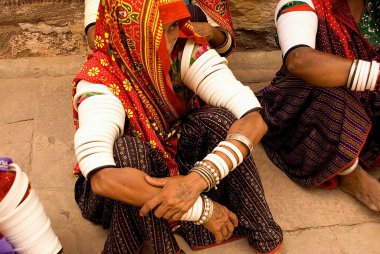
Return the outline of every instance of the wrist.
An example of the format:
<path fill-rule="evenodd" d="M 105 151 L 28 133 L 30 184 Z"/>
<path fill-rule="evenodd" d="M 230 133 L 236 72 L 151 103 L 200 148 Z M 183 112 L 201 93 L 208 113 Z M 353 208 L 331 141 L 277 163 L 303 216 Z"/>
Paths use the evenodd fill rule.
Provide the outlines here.
<path fill-rule="evenodd" d="M 210 43 L 213 47 L 214 48 L 220 48 L 224 46 L 226 44 L 227 40 L 227 36 L 226 32 L 225 32 L 217 27 L 214 27 L 210 25 L 211 26 L 211 30 L 212 38 L 210 39 Z"/>
<path fill-rule="evenodd" d="M 193 187 L 201 193 L 202 192 L 208 188 L 208 184 L 204 178 L 199 174 L 195 172 L 192 172 L 186 176 L 187 178 L 191 183 Z"/>

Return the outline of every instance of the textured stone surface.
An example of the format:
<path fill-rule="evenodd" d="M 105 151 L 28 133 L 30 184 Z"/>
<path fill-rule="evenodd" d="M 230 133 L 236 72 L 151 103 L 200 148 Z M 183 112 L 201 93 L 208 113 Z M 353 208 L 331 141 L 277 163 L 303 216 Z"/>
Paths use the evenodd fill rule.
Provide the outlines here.
<path fill-rule="evenodd" d="M 0 46 L 0 58 L 16 58 L 30 56 L 74 55 L 84 52 L 86 48 L 85 38 L 83 32 L 83 19 L 84 1 L 75 0 L 0 0 Z M 230 0 L 230 6 L 237 38 L 237 43 L 239 50 L 251 49 L 258 50 L 270 50 L 276 48 L 274 37 L 273 12 L 276 1 L 272 0 L 268 1 L 260 0 L 255 1 L 243 0 Z"/>
<path fill-rule="evenodd" d="M 78 1 L 74 2 L 68 1 L 61 1 L 51 2 L 42 0 L 36 1 L 14 1 L 2 0 L 4 4 L 0 4 L 0 45 L 3 45 L 0 49 L 0 58 L 12 58 L 28 56 L 42 56 L 61 55 L 76 54 L 84 52 L 85 48 L 82 17 L 84 1 Z"/>
<path fill-rule="evenodd" d="M 238 45 L 240 49 L 244 49 L 267 50 L 276 48 L 274 33 L 275 32 L 274 21 L 274 12 L 277 1 L 273 0 L 257 0 L 253 1 L 249 0 L 229 0 L 231 12 L 237 37 Z"/>
<path fill-rule="evenodd" d="M 67 76 L 58 78 L 46 77 L 41 79 L 43 87 L 43 91 L 38 100 L 36 113 L 34 137 L 33 142 L 32 165 L 33 169 L 30 175 L 33 181 L 33 185 L 37 188 L 42 189 L 65 189 L 69 186 L 73 185 L 72 169 L 75 163 L 73 145 L 73 138 L 75 130 L 73 125 L 71 103 L 71 84 L 72 76 Z"/>

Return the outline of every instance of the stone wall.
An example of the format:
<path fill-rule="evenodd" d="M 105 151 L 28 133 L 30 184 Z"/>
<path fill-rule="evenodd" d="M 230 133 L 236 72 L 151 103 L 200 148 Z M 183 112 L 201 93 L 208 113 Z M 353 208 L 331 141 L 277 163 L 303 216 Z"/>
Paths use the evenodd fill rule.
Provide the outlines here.
<path fill-rule="evenodd" d="M 83 34 L 83 18 L 84 0 L 0 0 L 0 58 L 14 58 L 36 56 L 71 55 L 84 53 L 86 49 L 85 38 Z M 276 1 L 272 0 L 267 1 L 263 0 L 230 0 L 230 5 L 237 37 L 237 43 L 239 50 L 270 50 L 276 47 L 274 41 L 273 11 Z"/>

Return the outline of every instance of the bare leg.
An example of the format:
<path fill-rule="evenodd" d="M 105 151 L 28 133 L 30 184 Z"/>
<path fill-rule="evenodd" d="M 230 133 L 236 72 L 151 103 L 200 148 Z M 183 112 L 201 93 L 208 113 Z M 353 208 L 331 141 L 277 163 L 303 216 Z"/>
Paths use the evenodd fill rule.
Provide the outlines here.
<path fill-rule="evenodd" d="M 353 172 L 345 176 L 340 176 L 340 188 L 344 191 L 350 194 L 356 198 L 364 204 L 370 209 L 374 211 L 380 211 L 380 182 L 370 175 L 359 166 Z"/>

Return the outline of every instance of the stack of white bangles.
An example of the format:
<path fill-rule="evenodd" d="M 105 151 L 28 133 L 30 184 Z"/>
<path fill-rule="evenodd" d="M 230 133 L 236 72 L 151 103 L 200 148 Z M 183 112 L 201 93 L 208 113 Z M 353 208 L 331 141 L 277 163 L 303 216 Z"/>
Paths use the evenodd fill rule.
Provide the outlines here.
<path fill-rule="evenodd" d="M 204 53 L 190 66 L 191 55 L 195 44 L 192 40 L 188 40 L 184 49 L 181 62 L 181 78 L 183 83 L 208 104 L 212 106 L 225 108 L 232 112 L 237 119 L 240 119 L 244 114 L 253 109 L 260 109 L 261 105 L 254 94 L 249 87 L 244 86 L 241 82 L 237 80 L 227 65 L 227 60 L 219 55 L 215 50 L 211 49 Z"/>
<path fill-rule="evenodd" d="M 279 42 L 284 59 L 285 60 L 287 55 L 295 48 L 301 46 L 307 46 L 315 49 L 316 41 L 316 36 L 318 28 L 318 18 L 315 12 L 314 13 L 315 8 L 311 0 L 305 0 L 301 1 L 310 6 L 310 11 L 297 11 L 287 12 L 282 14 L 280 13 L 283 7 L 291 1 L 287 0 L 281 0 L 278 4 L 275 11 L 275 22 L 277 30 Z"/>
<path fill-rule="evenodd" d="M 113 147 L 115 140 L 123 134 L 124 130 L 125 116 L 125 111 L 119 99 L 110 92 L 104 85 L 94 84 L 84 81 L 80 81 L 77 87 L 77 91 L 73 101 L 74 106 L 78 112 L 80 125 L 75 135 L 74 142 L 76 156 L 82 173 L 86 178 L 91 171 L 100 167 L 109 166 L 115 166 L 115 162 L 113 156 Z M 77 108 L 78 98 L 87 93 L 96 93 L 98 94 L 87 98 Z"/>
<path fill-rule="evenodd" d="M 377 84 L 378 82 L 380 71 L 379 73 L 380 64 L 376 61 L 368 62 L 370 61 L 357 60 L 353 60 L 350 70 L 346 86 L 349 89 L 355 91 L 373 91 L 377 89 L 379 84 Z"/>
<path fill-rule="evenodd" d="M 4 197 L 0 202 L 0 232 L 13 247 L 16 253 L 21 254 L 56 254 L 62 251 L 62 246 L 51 225 L 51 222 L 45 211 L 43 206 L 37 195 L 36 191 L 30 187 L 28 176 L 9 158 L 0 158 L 0 170 L 5 172 L 14 173 L 15 177 L 11 187 Z M 4 253 L 0 249 L 0 253 Z"/>
<path fill-rule="evenodd" d="M 206 181 L 208 185 L 208 189 L 205 191 L 209 191 L 211 188 L 215 188 L 219 181 L 227 176 L 229 172 L 234 170 L 238 166 L 242 163 L 244 158 L 242 152 L 232 143 L 228 141 L 221 141 L 218 145 L 213 151 L 213 152 L 209 154 L 201 161 L 196 162 L 194 166 L 190 171 L 198 173 Z M 209 220 L 207 218 L 212 217 L 212 203 L 210 209 L 206 210 L 204 209 L 202 214 L 202 207 L 207 207 L 199 196 L 197 201 L 189 211 L 185 213 L 181 219 L 182 220 L 196 221 L 196 224 L 200 225 L 205 223 Z M 240 134 L 235 133 L 227 135 L 227 140 L 231 139 L 236 140 L 244 144 L 249 150 L 251 152 L 253 148 L 252 142 L 246 137 Z M 224 159 L 219 155 L 214 152 L 220 152 L 226 155 L 231 162 L 233 168 L 229 169 L 228 165 Z M 214 168 L 207 162 L 211 162 L 216 168 L 220 176 L 219 177 Z M 209 202 L 213 202 L 210 199 Z M 207 200 L 204 200 L 205 203 Z"/>

